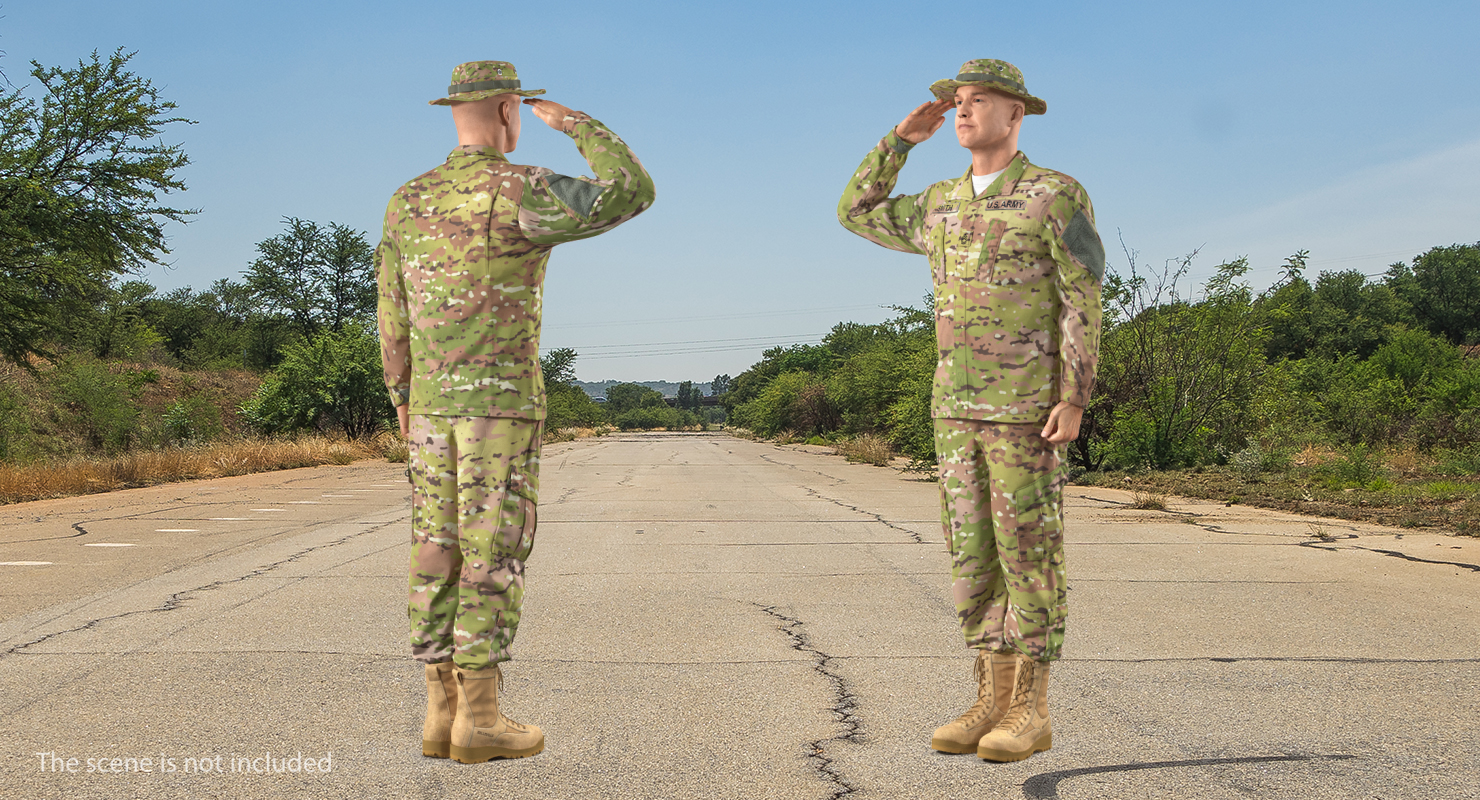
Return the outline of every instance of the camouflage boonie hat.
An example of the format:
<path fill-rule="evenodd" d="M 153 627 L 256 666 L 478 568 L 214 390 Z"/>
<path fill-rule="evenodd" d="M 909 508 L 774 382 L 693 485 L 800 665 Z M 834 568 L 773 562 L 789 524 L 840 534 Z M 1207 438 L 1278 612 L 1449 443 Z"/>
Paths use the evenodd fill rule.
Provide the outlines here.
<path fill-rule="evenodd" d="M 953 100 L 956 89 L 965 85 L 977 85 L 1005 92 L 1024 100 L 1026 114 L 1046 114 L 1046 102 L 1028 93 L 1020 70 L 1008 62 L 994 59 L 975 59 L 963 64 L 956 78 L 936 81 L 929 89 L 938 99 Z"/>
<path fill-rule="evenodd" d="M 514 94 L 525 97 L 544 94 L 545 90 L 523 90 L 513 64 L 501 61 L 476 61 L 460 64 L 453 70 L 447 96 L 430 101 L 434 105 L 449 105 L 454 102 L 474 101 L 501 94 Z"/>

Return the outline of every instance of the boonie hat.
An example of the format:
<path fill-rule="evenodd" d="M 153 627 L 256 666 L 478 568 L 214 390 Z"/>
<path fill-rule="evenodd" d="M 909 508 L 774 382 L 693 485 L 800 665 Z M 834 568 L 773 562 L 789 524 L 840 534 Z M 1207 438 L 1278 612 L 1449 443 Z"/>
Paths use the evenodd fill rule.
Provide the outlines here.
<path fill-rule="evenodd" d="M 1005 92 L 1024 100 L 1026 114 L 1046 114 L 1046 102 L 1028 93 L 1020 70 L 1008 62 L 994 59 L 975 59 L 963 64 L 956 78 L 939 80 L 931 85 L 930 90 L 938 99 L 952 100 L 957 87 L 968 85 L 977 85 Z"/>
<path fill-rule="evenodd" d="M 529 97 L 546 93 L 544 89 L 532 90 L 523 89 L 514 67 L 510 62 L 486 60 L 461 63 L 453 70 L 447 96 L 430 101 L 434 105 L 449 105 L 454 102 L 474 101 L 501 94 L 514 94 L 525 97 Z"/>

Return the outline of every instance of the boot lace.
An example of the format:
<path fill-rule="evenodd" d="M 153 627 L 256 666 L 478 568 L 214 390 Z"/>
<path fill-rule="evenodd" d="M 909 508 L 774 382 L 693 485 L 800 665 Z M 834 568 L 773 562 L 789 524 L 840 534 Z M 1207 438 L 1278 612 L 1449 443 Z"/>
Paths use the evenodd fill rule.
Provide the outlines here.
<path fill-rule="evenodd" d="M 980 656 L 973 662 L 973 678 L 978 686 L 978 700 L 955 721 L 966 727 L 973 727 L 989 714 L 992 699 L 986 690 L 986 681 L 990 674 L 988 669 L 985 665 L 986 659 Z"/>
<path fill-rule="evenodd" d="M 1010 731 L 1015 734 L 1031 719 L 1032 714 L 1031 693 L 1037 664 L 1030 660 L 1024 660 L 1019 666 L 1012 702 L 1006 716 L 996 725 L 996 730 Z"/>

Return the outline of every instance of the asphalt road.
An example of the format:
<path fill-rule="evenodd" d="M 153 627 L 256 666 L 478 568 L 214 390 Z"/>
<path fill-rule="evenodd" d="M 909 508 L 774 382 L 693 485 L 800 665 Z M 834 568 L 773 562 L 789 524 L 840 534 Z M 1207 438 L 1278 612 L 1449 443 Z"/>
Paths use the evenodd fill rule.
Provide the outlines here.
<path fill-rule="evenodd" d="M 407 654 L 404 608 L 410 498 L 400 465 L 365 462 L 0 507 L 0 797 L 9 798 L 837 798 L 1480 798 L 1480 541 L 1181 501 L 1168 512 L 1129 510 L 1126 492 L 1073 488 L 1068 493 L 1069 634 L 1064 657 L 1051 672 L 1055 748 L 1013 765 L 930 751 L 929 734 L 972 700 L 971 661 L 954 626 L 934 484 L 888 469 L 849 464 L 816 448 L 781 448 L 715 434 L 614 435 L 545 448 L 539 539 L 528 567 L 525 617 L 506 676 L 506 710 L 546 729 L 548 748 L 537 757 L 469 766 L 420 756 L 423 674 Z"/>

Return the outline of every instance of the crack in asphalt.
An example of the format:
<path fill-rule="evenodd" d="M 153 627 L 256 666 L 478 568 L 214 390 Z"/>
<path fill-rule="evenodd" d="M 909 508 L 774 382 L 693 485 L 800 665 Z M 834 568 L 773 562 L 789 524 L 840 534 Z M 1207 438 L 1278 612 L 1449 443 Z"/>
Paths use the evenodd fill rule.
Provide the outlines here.
<path fill-rule="evenodd" d="M 873 518 L 878 522 L 889 528 L 905 533 L 917 544 L 926 544 L 919 534 L 911 530 L 892 523 L 877 513 L 863 509 L 840 500 L 823 495 L 811 487 L 803 486 L 806 491 L 815 498 L 827 501 L 844 508 Z"/>
<path fill-rule="evenodd" d="M 832 758 L 827 755 L 826 744 L 834 742 L 862 743 L 865 733 L 857 714 L 858 700 L 844 679 L 834 669 L 834 658 L 815 647 L 803 629 L 804 623 L 799 619 L 781 612 L 774 606 L 755 605 L 765 613 L 779 621 L 779 628 L 791 641 L 792 649 L 811 656 L 814 671 L 825 678 L 832 687 L 833 703 L 829 709 L 842 727 L 842 732 L 834 736 L 810 741 L 805 746 L 804 754 L 820 778 L 834 787 L 829 800 L 838 800 L 859 790 L 846 780 Z"/>
<path fill-rule="evenodd" d="M 1054 771 L 1031 776 L 1022 785 L 1024 797 L 1030 800 L 1058 800 L 1058 784 L 1069 778 L 1084 775 L 1152 769 L 1241 764 L 1251 764 L 1281 762 L 1304 762 L 1320 760 L 1353 760 L 1358 756 L 1342 754 L 1326 755 L 1305 755 L 1198 759 L 1122 764 Z"/>
<path fill-rule="evenodd" d="M 305 548 L 284 559 L 252 570 L 243 575 L 228 579 L 224 579 L 170 594 L 162 603 L 154 607 L 123 612 L 90 620 L 82 625 L 46 634 L 30 641 L 15 645 L 0 653 L 0 658 L 18 654 L 25 649 L 57 637 L 72 633 L 91 629 L 104 622 L 137 615 L 172 611 L 181 607 L 195 593 L 209 591 L 265 574 L 281 566 L 294 562 L 315 551 L 337 546 L 356 538 L 392 525 L 402 524 L 400 519 L 364 529 L 330 542 Z"/>
<path fill-rule="evenodd" d="M 1452 561 L 1426 559 L 1392 550 L 1354 545 L 1347 545 L 1346 549 L 1355 549 L 1413 562 L 1456 567 L 1480 574 L 1480 564 Z M 1213 524 L 1198 521 L 1198 515 L 1187 512 L 1169 512 L 1165 512 L 1182 518 L 1184 523 L 1212 533 L 1239 536 L 1266 535 L 1245 533 L 1225 529 Z M 1328 546 L 1335 542 L 1360 538 L 1356 533 L 1348 533 L 1337 536 L 1327 536 L 1312 540 L 1298 542 L 1293 545 L 1332 552 L 1338 552 L 1342 547 Z M 1099 498 L 1087 497 L 1085 499 L 1102 503 L 1107 506 L 1126 507 L 1126 503 L 1112 501 Z M 1322 523 L 1311 521 L 1310 525 L 1321 525 Z"/>
<path fill-rule="evenodd" d="M 845 480 L 818 470 L 806 469 L 790 463 L 779 461 L 770 457 L 766 453 L 762 453 L 757 456 L 762 460 L 777 466 L 782 466 L 793 470 L 813 473 L 826 478 L 836 484 L 846 483 Z"/>
<path fill-rule="evenodd" d="M 1355 549 L 1401 559 L 1409 562 L 1458 567 L 1473 572 L 1480 573 L 1480 565 L 1463 562 L 1427 559 L 1392 550 L 1356 545 L 1344 545 L 1345 549 Z M 1330 546 L 1335 542 L 1360 538 L 1355 532 L 1293 543 L 1296 546 L 1338 553 L 1344 547 Z M 1187 524 L 1214 533 L 1230 535 L 1259 535 L 1226 530 L 1211 524 L 1198 521 L 1194 517 L 1183 520 Z"/>
<path fill-rule="evenodd" d="M 1395 551 L 1376 548 L 1353 546 L 1358 549 L 1398 558 L 1411 562 L 1453 566 L 1480 573 L 1480 565 L 1459 562 L 1425 559 Z"/>
<path fill-rule="evenodd" d="M 878 522 L 892 529 L 905 533 L 917 544 L 927 544 L 918 533 L 890 522 L 877 513 L 865 510 L 859 507 L 822 494 L 810 486 L 802 485 L 801 487 L 815 498 L 827 501 L 844 508 L 873 518 Z M 835 484 L 847 483 L 844 479 L 817 470 L 807 469 L 771 458 L 768 454 L 762 453 L 757 456 L 766 462 L 791 469 L 816 474 L 831 480 Z"/>

